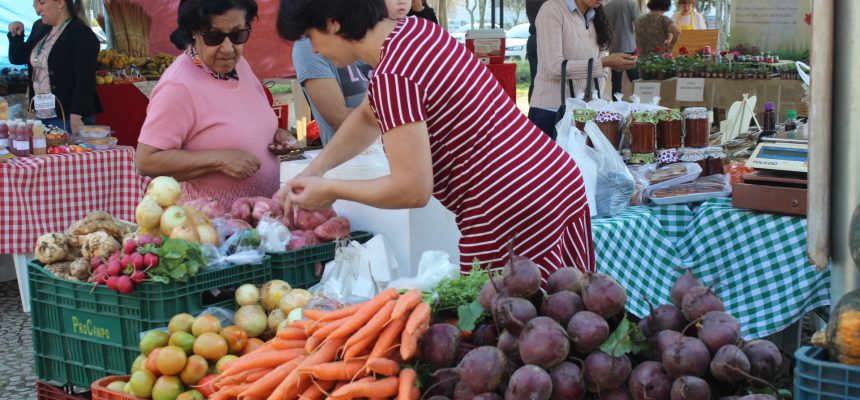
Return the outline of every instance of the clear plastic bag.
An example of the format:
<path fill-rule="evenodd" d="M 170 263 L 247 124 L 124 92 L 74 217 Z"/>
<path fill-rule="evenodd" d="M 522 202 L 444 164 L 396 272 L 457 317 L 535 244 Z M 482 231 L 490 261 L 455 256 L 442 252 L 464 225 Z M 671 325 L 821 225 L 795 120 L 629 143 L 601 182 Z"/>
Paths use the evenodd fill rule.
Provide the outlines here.
<path fill-rule="evenodd" d="M 212 315 L 219 319 L 222 327 L 233 325 L 234 315 L 235 315 L 234 311 L 221 307 L 208 307 L 195 316 L 193 317 L 197 318 L 204 315 Z M 169 334 L 168 326 L 164 327 L 156 328 L 144 332 L 140 332 L 139 336 L 141 340 L 148 332 L 159 331 Z"/>
<path fill-rule="evenodd" d="M 585 126 L 586 134 L 593 144 L 594 148 L 590 155 L 593 159 L 597 167 L 596 177 L 597 181 L 595 197 L 596 215 L 601 216 L 612 216 L 618 214 L 628 206 L 635 187 L 634 177 L 621 158 L 617 151 L 603 134 L 594 122 L 588 121 Z"/>
<path fill-rule="evenodd" d="M 204 246 L 204 255 L 209 259 L 208 268 L 213 269 L 222 268 L 231 265 L 256 264 L 261 263 L 265 253 L 261 246 L 262 238 L 259 232 L 255 228 L 240 230 L 231 236 L 218 247 L 211 245 Z"/>
<path fill-rule="evenodd" d="M 277 220 L 268 216 L 264 216 L 260 221 L 257 227 L 257 230 L 261 238 L 260 249 L 265 252 L 280 252 L 285 250 L 291 239 L 291 235 L 289 230 L 284 224 Z"/>

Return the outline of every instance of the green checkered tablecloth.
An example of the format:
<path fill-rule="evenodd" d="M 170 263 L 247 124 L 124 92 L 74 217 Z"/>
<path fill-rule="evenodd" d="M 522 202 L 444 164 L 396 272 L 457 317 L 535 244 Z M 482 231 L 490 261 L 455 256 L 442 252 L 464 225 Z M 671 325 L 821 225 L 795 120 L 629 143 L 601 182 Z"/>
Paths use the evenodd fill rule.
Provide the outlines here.
<path fill-rule="evenodd" d="M 754 212 L 732 208 L 730 199 L 713 199 L 691 212 L 686 206 L 647 208 L 634 206 L 614 218 L 597 218 L 592 221 L 598 269 L 614 277 L 628 289 L 628 311 L 640 317 L 649 313 L 643 295 L 656 304 L 669 302 L 669 292 L 674 281 L 682 273 L 676 269 L 688 266 L 701 281 L 707 284 L 718 281 L 715 290 L 725 303 L 728 311 L 738 318 L 747 339 L 760 338 L 780 331 L 796 321 L 809 310 L 829 304 L 829 285 L 830 271 L 818 272 L 809 263 L 806 256 L 806 219 Z M 682 230 L 683 221 L 688 221 Z"/>

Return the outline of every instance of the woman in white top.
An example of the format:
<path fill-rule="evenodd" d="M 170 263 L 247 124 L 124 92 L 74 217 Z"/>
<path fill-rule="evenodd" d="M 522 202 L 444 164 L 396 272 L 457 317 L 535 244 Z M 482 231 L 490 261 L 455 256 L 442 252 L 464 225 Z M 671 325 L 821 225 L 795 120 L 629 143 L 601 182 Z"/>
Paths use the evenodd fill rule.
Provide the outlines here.
<path fill-rule="evenodd" d="M 708 29 L 708 28 L 703 15 L 696 10 L 696 0 L 678 0 L 678 7 L 680 11 L 673 14 L 672 18 L 676 26 L 678 26 L 680 30 L 691 30 Z"/>

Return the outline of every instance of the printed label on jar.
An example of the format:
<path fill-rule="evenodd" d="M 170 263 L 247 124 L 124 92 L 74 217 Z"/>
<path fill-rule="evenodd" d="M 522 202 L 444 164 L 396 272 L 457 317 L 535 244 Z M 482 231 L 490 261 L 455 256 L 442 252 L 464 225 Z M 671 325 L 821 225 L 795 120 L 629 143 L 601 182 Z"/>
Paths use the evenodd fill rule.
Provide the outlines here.
<path fill-rule="evenodd" d="M 33 142 L 33 147 L 36 148 L 45 148 L 47 147 L 45 139 L 34 139 Z"/>
<path fill-rule="evenodd" d="M 10 147 L 10 140 L 7 138 L 3 138 L 5 139 L 0 139 L 0 147 L 2 147 L 6 148 Z"/>
<path fill-rule="evenodd" d="M 20 151 L 29 149 L 29 142 L 27 141 L 14 141 L 13 144 L 14 149 Z"/>

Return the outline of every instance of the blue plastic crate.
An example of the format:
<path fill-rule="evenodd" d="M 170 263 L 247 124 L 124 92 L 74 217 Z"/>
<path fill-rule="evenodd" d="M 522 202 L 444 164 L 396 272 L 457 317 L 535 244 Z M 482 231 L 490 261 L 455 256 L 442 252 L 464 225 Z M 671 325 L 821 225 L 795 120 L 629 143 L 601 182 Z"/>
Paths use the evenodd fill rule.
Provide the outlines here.
<path fill-rule="evenodd" d="M 796 362 L 794 384 L 795 392 L 794 396 L 795 400 L 848 400 L 860 399 L 860 367 L 843 364 L 829 361 L 829 357 L 824 349 L 806 346 L 798 349 L 795 353 Z"/>

